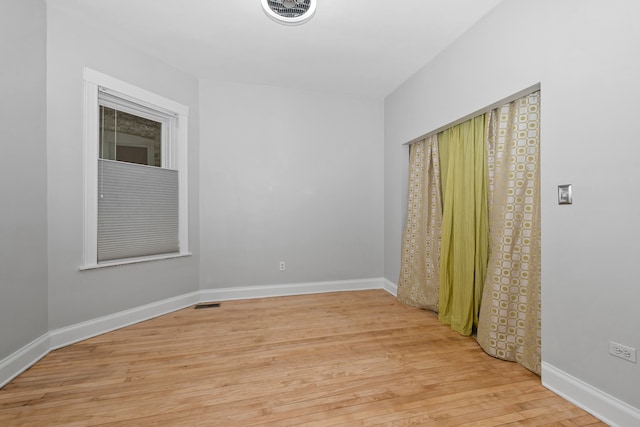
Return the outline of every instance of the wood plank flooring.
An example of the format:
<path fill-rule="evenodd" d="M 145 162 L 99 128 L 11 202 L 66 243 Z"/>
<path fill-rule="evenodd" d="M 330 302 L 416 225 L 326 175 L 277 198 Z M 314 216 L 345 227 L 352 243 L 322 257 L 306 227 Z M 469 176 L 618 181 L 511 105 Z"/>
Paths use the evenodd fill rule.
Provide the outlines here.
<path fill-rule="evenodd" d="M 223 302 L 220 308 L 194 310 L 189 308 L 56 350 L 0 390 L 0 426 L 335 426 L 412 426 L 596 426 L 605 424 L 542 387 L 538 376 L 513 363 L 496 360 L 484 353 L 473 338 L 462 337 L 437 321 L 435 314 L 403 305 L 381 290 Z"/>

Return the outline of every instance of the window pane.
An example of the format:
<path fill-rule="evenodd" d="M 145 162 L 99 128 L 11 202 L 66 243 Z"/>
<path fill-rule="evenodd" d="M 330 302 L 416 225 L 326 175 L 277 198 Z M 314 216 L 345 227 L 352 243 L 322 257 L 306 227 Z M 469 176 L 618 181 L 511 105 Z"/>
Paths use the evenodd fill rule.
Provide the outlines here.
<path fill-rule="evenodd" d="M 99 153 L 101 158 L 105 159 L 161 167 L 162 127 L 162 123 L 100 105 Z"/>

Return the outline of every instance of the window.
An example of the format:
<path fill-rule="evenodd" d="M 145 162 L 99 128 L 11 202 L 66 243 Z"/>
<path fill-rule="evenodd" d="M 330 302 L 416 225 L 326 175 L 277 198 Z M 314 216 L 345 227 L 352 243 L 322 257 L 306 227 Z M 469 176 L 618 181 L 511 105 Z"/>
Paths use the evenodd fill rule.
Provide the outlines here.
<path fill-rule="evenodd" d="M 187 107 L 90 69 L 85 69 L 85 233 L 84 268 L 90 268 L 162 258 L 188 255 L 187 224 L 187 169 L 186 152 L 187 130 Z"/>
<path fill-rule="evenodd" d="M 170 122 L 171 117 L 159 117 L 150 119 L 137 114 L 126 113 L 124 108 L 116 105 L 110 108 L 111 104 L 101 91 L 99 95 L 99 158 L 159 167 L 162 167 L 162 142 L 166 137 L 166 122 Z"/>

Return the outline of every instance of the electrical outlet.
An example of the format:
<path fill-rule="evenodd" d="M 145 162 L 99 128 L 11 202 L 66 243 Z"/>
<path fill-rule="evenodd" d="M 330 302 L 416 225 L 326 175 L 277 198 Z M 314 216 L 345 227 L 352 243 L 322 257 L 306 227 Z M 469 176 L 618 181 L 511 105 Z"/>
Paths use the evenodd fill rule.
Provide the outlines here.
<path fill-rule="evenodd" d="M 286 266 L 285 261 L 281 261 L 279 264 L 279 269 L 280 271 L 284 271 L 286 270 Z"/>
<path fill-rule="evenodd" d="M 609 353 L 612 355 L 634 363 L 637 363 L 636 349 L 617 343 L 610 341 L 609 344 Z"/>

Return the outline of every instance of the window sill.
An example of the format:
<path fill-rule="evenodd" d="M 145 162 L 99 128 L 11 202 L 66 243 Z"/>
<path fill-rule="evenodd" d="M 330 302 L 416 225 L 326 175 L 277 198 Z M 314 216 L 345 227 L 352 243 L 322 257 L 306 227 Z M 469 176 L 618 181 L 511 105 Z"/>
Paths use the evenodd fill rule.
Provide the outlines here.
<path fill-rule="evenodd" d="M 92 264 L 83 266 L 78 269 L 81 271 L 92 270 L 96 269 L 141 263 L 146 262 L 163 260 L 186 257 L 193 256 L 189 251 L 185 253 L 167 254 L 143 257 L 123 259 L 119 260 L 114 260 L 96 264 Z"/>

